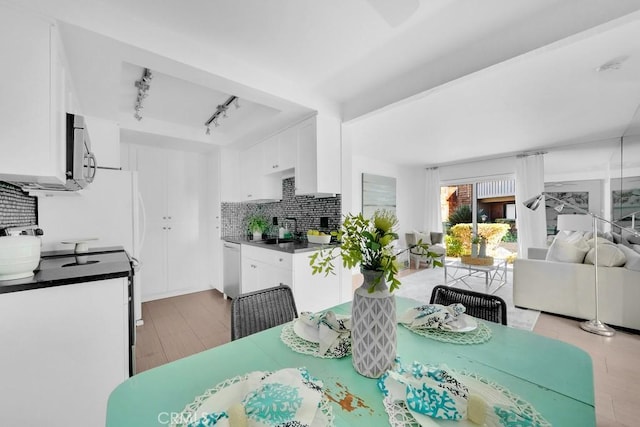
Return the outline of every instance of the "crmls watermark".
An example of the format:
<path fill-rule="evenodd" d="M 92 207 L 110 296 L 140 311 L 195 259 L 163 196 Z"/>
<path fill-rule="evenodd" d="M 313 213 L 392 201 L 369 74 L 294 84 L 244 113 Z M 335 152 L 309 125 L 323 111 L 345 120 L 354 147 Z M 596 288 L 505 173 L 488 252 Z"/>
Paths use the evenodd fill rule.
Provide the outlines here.
<path fill-rule="evenodd" d="M 190 413 L 192 414 L 173 412 L 160 412 L 157 417 L 158 423 L 163 425 L 174 424 L 187 424 L 196 422 L 199 419 L 208 415 L 207 413 Z"/>

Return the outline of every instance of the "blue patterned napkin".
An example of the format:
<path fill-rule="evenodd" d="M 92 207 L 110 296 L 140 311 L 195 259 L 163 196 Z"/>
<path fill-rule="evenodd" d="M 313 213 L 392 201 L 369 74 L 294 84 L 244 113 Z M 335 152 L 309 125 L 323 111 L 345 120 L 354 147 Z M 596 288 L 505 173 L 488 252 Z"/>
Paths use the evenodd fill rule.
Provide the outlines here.
<path fill-rule="evenodd" d="M 289 368 L 270 373 L 258 371 L 248 374 L 246 380 L 238 385 L 237 400 L 226 395 L 223 402 L 215 402 L 215 395 L 210 398 L 214 401 L 209 403 L 207 407 L 213 409 L 209 413 L 200 413 L 200 418 L 189 424 L 188 427 L 206 427 L 210 426 L 223 427 L 247 426 L 254 427 L 295 426 L 307 426 L 311 425 L 317 413 L 323 394 L 323 383 L 319 380 L 310 376 L 306 368 Z"/>
<path fill-rule="evenodd" d="M 447 306 L 436 304 L 430 304 L 409 308 L 398 317 L 398 322 L 414 328 L 430 329 L 437 328 L 446 329 L 447 324 L 456 320 L 466 310 L 463 304 L 458 303 Z"/>
<path fill-rule="evenodd" d="M 472 386 L 465 384 L 465 377 L 456 375 L 445 365 L 428 365 L 415 362 L 406 369 L 397 358 L 393 367 L 378 380 L 378 387 L 386 399 L 396 402 L 403 402 L 421 426 L 434 426 L 432 419 L 459 421 L 461 425 L 481 425 L 487 427 L 536 427 L 540 425 L 532 420 L 528 415 L 512 405 L 506 397 L 486 384 L 466 378 Z"/>
<path fill-rule="evenodd" d="M 350 354 L 351 348 L 351 321 L 350 317 L 344 317 L 338 318 L 332 310 L 326 312 L 317 314 L 309 312 L 302 312 L 298 320 L 299 321 L 318 330 L 319 346 L 318 352 L 322 355 L 330 354 L 338 357 L 342 357 Z"/>

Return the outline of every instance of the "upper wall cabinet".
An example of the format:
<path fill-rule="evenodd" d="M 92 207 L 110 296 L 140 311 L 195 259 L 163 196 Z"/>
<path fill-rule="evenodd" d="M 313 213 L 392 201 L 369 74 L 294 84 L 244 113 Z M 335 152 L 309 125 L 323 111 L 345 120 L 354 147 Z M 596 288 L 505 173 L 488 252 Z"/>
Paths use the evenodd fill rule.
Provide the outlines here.
<path fill-rule="evenodd" d="M 254 202 L 270 200 L 282 200 L 282 186 L 281 181 L 278 176 L 268 175 L 264 175 L 263 170 L 264 154 L 265 148 L 264 144 L 258 144 L 242 152 L 241 160 L 241 200 Z"/>
<path fill-rule="evenodd" d="M 60 184 L 65 182 L 65 120 L 68 79 L 62 47 L 57 31 L 52 22 L 6 6 L 0 6 L 0 25 L 7 36 L 0 38 L 0 56 L 2 60 L 2 78 L 0 82 L 0 143 L 4 149 L 0 161 L 0 180 Z"/>
<path fill-rule="evenodd" d="M 295 167 L 297 143 L 297 128 L 293 127 L 271 137 L 262 143 L 263 147 L 263 173 L 268 174 L 280 172 L 291 169 Z"/>
<path fill-rule="evenodd" d="M 318 115 L 308 119 L 297 126 L 297 155 L 295 169 L 295 194 L 300 195 L 314 195 L 318 196 L 341 193 L 341 125 L 338 119 Z"/>
<path fill-rule="evenodd" d="M 221 151 L 221 190 L 222 200 L 226 202 L 280 200 L 282 196 L 281 177 L 290 175 L 291 169 L 295 169 L 296 194 L 320 196 L 337 194 L 341 192 L 341 124 L 339 120 L 315 115 L 241 152 L 229 149 Z M 239 169 L 240 177 L 236 176 Z"/>

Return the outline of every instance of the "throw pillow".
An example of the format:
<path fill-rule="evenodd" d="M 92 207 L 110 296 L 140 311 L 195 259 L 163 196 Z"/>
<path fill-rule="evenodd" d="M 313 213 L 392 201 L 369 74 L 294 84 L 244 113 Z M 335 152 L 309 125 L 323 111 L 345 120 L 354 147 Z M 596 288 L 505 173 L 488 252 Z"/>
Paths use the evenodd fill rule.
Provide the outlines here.
<path fill-rule="evenodd" d="M 610 241 L 603 237 L 598 237 L 597 239 L 598 245 L 610 245 L 615 246 L 615 244 L 611 241 Z M 590 248 L 594 248 L 594 239 L 589 239 L 588 238 L 587 243 L 590 247 Z"/>
<path fill-rule="evenodd" d="M 618 248 L 623 252 L 626 258 L 626 262 L 624 265 L 624 267 L 630 270 L 636 271 L 640 271 L 640 253 L 639 253 L 623 244 L 618 244 Z"/>
<path fill-rule="evenodd" d="M 626 259 L 625 253 L 615 245 L 598 243 L 598 265 L 608 267 L 619 267 L 625 265 Z M 585 264 L 594 264 L 595 254 L 596 249 L 592 247 L 587 254 L 584 261 Z"/>
<path fill-rule="evenodd" d="M 416 243 L 419 241 L 423 241 L 421 242 L 427 244 L 431 245 L 431 240 L 430 235 L 429 233 L 415 231 Z"/>
<path fill-rule="evenodd" d="M 640 245 L 640 237 L 633 234 L 625 230 L 622 230 L 622 238 L 632 245 Z"/>
<path fill-rule="evenodd" d="M 590 249 L 588 244 L 582 238 L 575 243 L 569 243 L 561 239 L 555 239 L 551 246 L 550 246 L 546 256 L 546 261 L 552 261 L 574 263 L 583 263 L 585 256 Z"/>
<path fill-rule="evenodd" d="M 441 232 L 431 232 L 430 234 L 430 238 L 431 244 L 441 244 L 443 241 L 443 233 Z"/>
<path fill-rule="evenodd" d="M 573 244 L 581 240 L 587 240 L 585 237 L 585 232 L 579 231 L 561 231 L 556 235 L 555 240 L 561 240 Z"/>

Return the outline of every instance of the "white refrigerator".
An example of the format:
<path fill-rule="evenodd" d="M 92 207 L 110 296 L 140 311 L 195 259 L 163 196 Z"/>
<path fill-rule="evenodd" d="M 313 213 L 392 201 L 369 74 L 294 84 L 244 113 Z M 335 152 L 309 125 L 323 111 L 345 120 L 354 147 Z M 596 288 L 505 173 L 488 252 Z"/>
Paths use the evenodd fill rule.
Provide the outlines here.
<path fill-rule="evenodd" d="M 138 177 L 136 172 L 106 169 L 98 169 L 94 182 L 79 192 L 45 193 L 38 196 L 38 224 L 43 231 L 42 251 L 68 249 L 74 249 L 73 245 L 60 242 L 87 239 L 94 239 L 87 242 L 89 248 L 116 246 L 123 246 L 130 256 L 139 260 L 139 256 L 144 240 L 144 227 L 145 221 L 142 200 L 138 191 Z M 141 286 L 144 267 L 141 263 L 134 275 L 134 310 L 136 325 L 142 324 L 141 300 Z"/>

